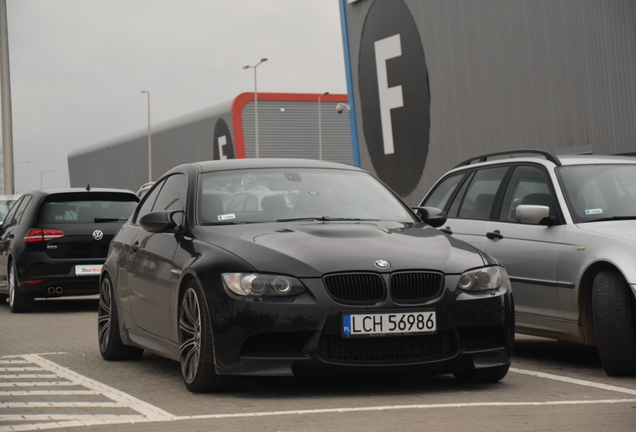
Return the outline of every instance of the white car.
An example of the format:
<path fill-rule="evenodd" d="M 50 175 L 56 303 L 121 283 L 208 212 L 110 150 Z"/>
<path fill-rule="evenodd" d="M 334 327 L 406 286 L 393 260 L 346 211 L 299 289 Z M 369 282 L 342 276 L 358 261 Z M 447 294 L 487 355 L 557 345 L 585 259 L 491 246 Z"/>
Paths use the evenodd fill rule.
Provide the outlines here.
<path fill-rule="evenodd" d="M 0 223 L 2 222 L 14 203 L 22 195 L 0 195 Z"/>
<path fill-rule="evenodd" d="M 444 175 L 427 194 L 421 205 L 440 208 L 447 213 L 448 220 L 440 229 L 483 250 L 502 262 L 510 275 L 515 301 L 517 332 L 598 347 L 604 369 L 610 375 L 636 375 L 636 158 L 628 156 L 601 156 L 597 155 L 557 156 L 541 150 L 521 150 L 481 156 L 466 161 Z"/>

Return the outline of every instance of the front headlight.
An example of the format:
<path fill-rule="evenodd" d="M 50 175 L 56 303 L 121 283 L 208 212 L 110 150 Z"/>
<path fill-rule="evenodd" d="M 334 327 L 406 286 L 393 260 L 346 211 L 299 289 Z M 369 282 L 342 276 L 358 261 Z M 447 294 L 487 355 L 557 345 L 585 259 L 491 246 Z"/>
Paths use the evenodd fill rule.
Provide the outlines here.
<path fill-rule="evenodd" d="M 304 292 L 304 287 L 298 279 L 289 276 L 254 273 L 225 273 L 221 275 L 227 287 L 234 293 L 241 296 L 289 296 L 298 294 Z"/>
<path fill-rule="evenodd" d="M 492 266 L 468 271 L 462 274 L 458 284 L 458 288 L 465 291 L 480 291 L 493 290 L 499 288 L 503 281 L 503 274 L 500 266 Z"/>

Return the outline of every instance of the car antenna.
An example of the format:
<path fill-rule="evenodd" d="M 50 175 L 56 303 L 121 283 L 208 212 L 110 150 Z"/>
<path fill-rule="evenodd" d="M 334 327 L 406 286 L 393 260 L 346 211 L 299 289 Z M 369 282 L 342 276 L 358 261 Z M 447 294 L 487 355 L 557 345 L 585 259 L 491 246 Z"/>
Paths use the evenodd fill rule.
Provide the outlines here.
<path fill-rule="evenodd" d="M 87 184 L 86 191 L 88 191 L 89 193 L 90 189 L 90 184 Z"/>

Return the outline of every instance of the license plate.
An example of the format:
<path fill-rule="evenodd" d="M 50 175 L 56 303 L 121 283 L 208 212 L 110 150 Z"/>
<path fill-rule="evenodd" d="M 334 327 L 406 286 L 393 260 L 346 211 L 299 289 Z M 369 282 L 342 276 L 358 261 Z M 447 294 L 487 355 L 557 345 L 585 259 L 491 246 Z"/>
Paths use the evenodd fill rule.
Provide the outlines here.
<path fill-rule="evenodd" d="M 420 333 L 433 333 L 437 331 L 436 324 L 436 313 L 433 311 L 426 311 L 422 312 L 398 313 L 372 314 L 342 314 L 342 333 L 344 337 L 365 336 Z"/>
<path fill-rule="evenodd" d="M 102 265 L 76 265 L 75 268 L 75 274 L 78 276 L 93 276 L 98 275 L 100 274 L 102 269 Z"/>

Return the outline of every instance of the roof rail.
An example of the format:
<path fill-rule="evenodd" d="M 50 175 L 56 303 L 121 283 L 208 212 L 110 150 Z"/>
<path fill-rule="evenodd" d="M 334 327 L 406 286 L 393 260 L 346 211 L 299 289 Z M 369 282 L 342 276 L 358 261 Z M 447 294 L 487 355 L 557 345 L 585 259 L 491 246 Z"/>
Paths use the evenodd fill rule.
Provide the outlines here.
<path fill-rule="evenodd" d="M 545 150 L 533 149 L 523 149 L 519 150 L 513 150 L 488 154 L 475 157 L 466 160 L 454 167 L 456 168 L 468 165 L 475 161 L 479 162 L 483 162 L 487 161 L 490 157 L 510 155 L 519 154 L 536 154 L 544 156 L 548 160 L 554 163 L 556 165 L 560 167 L 561 163 L 557 156 L 550 152 Z"/>

